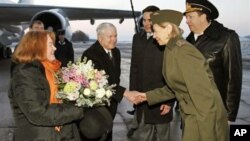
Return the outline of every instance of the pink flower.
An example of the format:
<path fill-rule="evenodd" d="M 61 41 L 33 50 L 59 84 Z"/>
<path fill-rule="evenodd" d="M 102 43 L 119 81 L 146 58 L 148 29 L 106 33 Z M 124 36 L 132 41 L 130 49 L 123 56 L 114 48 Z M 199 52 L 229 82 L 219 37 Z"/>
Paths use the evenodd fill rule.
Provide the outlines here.
<path fill-rule="evenodd" d="M 64 100 L 74 102 L 76 106 L 90 107 L 103 105 L 107 104 L 108 106 L 110 103 L 110 98 L 114 91 L 113 89 L 114 85 L 108 85 L 108 77 L 105 72 L 106 71 L 101 70 L 101 71 L 94 69 L 94 65 L 91 61 L 87 61 L 86 59 L 82 61 L 84 62 L 77 61 L 79 62 L 72 63 L 67 66 L 68 67 L 63 67 L 58 73 L 57 75 L 59 87 L 58 93 L 57 97 Z M 74 85 L 78 85 L 77 89 L 75 89 Z"/>

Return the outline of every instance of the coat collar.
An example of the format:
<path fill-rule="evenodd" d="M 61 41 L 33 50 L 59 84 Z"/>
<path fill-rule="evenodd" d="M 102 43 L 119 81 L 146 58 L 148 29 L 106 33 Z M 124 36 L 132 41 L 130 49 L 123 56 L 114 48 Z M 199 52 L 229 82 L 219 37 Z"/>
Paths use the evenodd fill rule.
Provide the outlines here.
<path fill-rule="evenodd" d="M 210 25 L 204 32 L 204 34 L 214 39 L 218 39 L 221 35 L 222 32 L 221 31 L 223 30 L 224 26 L 218 22 L 216 21 L 212 21 Z"/>
<path fill-rule="evenodd" d="M 17 63 L 13 62 L 14 64 L 13 68 L 11 72 L 11 74 L 13 74 L 17 71 L 19 71 L 19 69 L 22 69 L 26 67 L 33 67 L 37 68 L 42 72 L 44 72 L 44 68 L 42 64 L 39 60 L 36 60 L 32 61 L 28 63 Z"/>
<path fill-rule="evenodd" d="M 94 48 L 96 48 L 97 51 L 100 56 L 104 56 L 108 57 L 107 53 L 103 47 L 101 45 L 98 40 L 93 44 Z M 113 57 L 115 57 L 115 53 L 113 53 L 117 51 L 115 51 L 116 49 L 116 47 L 112 49 L 111 52 Z"/>
<path fill-rule="evenodd" d="M 94 45 L 92 46 L 96 47 L 98 52 L 102 54 L 106 54 L 106 51 L 105 50 L 101 45 L 98 40 L 94 43 Z"/>
<path fill-rule="evenodd" d="M 224 28 L 223 24 L 221 24 L 215 20 L 213 20 L 210 25 L 206 28 L 203 35 L 205 35 L 213 39 L 217 39 L 220 38 L 222 32 L 221 32 L 225 27 Z M 187 37 L 188 41 L 189 39 L 193 39 L 194 38 L 194 34 L 192 31 Z"/>
<path fill-rule="evenodd" d="M 141 30 L 138 34 L 143 38 L 147 40 L 151 39 L 153 39 L 153 34 L 152 37 L 148 38 L 150 39 L 147 39 L 147 33 L 144 29 L 142 32 Z"/>
<path fill-rule="evenodd" d="M 172 37 L 166 45 L 166 47 L 170 49 L 171 50 L 176 46 L 180 46 L 176 43 L 180 40 L 184 40 L 183 37 L 178 37 L 180 36 L 173 38 Z"/>
<path fill-rule="evenodd" d="M 139 34 L 141 37 L 145 37 L 146 39 L 146 34 L 145 30 L 143 30 L 139 32 Z"/>

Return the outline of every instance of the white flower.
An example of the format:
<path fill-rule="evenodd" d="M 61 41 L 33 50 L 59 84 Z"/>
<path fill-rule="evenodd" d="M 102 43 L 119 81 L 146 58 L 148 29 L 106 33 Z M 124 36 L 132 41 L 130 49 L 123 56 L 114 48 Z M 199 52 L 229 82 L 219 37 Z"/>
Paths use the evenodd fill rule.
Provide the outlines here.
<path fill-rule="evenodd" d="M 88 72 L 94 69 L 93 66 L 93 64 L 91 60 L 87 61 L 89 62 L 80 62 L 78 65 L 80 72 L 86 75 Z"/>
<path fill-rule="evenodd" d="M 74 101 L 79 98 L 79 92 L 77 91 L 70 93 L 67 95 L 67 99 L 71 100 L 69 101 Z"/>
<path fill-rule="evenodd" d="M 90 96 L 91 92 L 92 91 L 88 88 L 85 88 L 83 92 L 84 95 L 86 96 Z"/>
<path fill-rule="evenodd" d="M 96 90 L 98 87 L 98 85 L 96 81 L 92 80 L 91 80 L 89 84 L 91 90 Z"/>
<path fill-rule="evenodd" d="M 99 85 L 99 87 L 105 87 L 103 86 L 108 85 L 108 81 L 104 76 L 103 79 L 102 79 L 98 81 Z"/>
<path fill-rule="evenodd" d="M 103 98 L 105 94 L 105 89 L 103 88 L 99 89 L 97 89 L 96 92 L 96 97 L 99 98 Z"/>
<path fill-rule="evenodd" d="M 112 95 L 112 91 L 111 90 L 107 90 L 105 93 L 105 94 L 109 99 Z"/>
<path fill-rule="evenodd" d="M 103 105 L 107 104 L 108 106 L 110 103 L 110 99 L 109 99 L 113 94 L 113 89 L 116 85 L 109 85 L 108 80 L 108 76 L 105 72 L 104 70 L 98 70 L 94 68 L 94 63 L 90 60 L 87 61 L 87 58 L 84 58 L 84 60 L 80 60 L 74 63 L 69 63 L 69 65 L 61 70 L 57 75 L 59 82 L 59 88 L 58 97 L 62 99 L 63 100 L 74 102 L 76 106 L 90 107 Z"/>

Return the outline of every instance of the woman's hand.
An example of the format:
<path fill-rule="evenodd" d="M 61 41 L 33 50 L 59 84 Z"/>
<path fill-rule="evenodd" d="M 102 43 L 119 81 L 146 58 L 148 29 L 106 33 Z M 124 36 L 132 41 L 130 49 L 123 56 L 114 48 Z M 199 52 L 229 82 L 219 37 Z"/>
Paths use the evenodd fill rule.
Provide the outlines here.
<path fill-rule="evenodd" d="M 171 111 L 171 106 L 170 106 L 166 104 L 162 104 L 160 108 L 161 112 L 160 115 L 164 115 L 168 113 L 169 113 L 170 109 Z"/>
<path fill-rule="evenodd" d="M 145 101 L 147 101 L 147 98 L 145 93 L 137 92 L 136 93 L 136 98 L 135 96 L 134 104 L 139 104 Z"/>

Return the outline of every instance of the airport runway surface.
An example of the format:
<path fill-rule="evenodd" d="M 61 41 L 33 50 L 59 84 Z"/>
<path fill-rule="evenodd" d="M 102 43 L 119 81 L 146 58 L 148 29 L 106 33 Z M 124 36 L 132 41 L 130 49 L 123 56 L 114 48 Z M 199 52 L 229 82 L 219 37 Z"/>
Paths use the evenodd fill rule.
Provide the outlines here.
<path fill-rule="evenodd" d="M 1 113 L 0 120 L 0 141 L 7 141 L 2 139 L 4 138 L 10 141 L 12 141 L 13 130 L 14 126 L 14 122 L 11 111 L 7 94 L 8 86 L 10 78 L 9 74 L 10 58 L 6 60 L 0 60 L 0 115 Z M 246 58 L 243 62 L 243 80 L 242 93 L 240 107 L 237 120 L 234 124 L 246 124 L 250 125 L 250 94 L 249 96 L 250 90 L 250 60 Z M 118 108 L 118 112 L 114 121 L 113 140 L 116 141 L 127 141 L 126 135 L 128 130 L 131 124 L 133 117 L 125 112 L 132 109 L 132 104 L 125 99 L 123 99 Z M 129 76 L 130 61 L 131 47 L 131 43 L 124 43 L 122 44 L 118 44 L 118 48 L 120 48 L 122 57 L 122 65 L 121 85 L 122 85 L 128 88 Z M 180 124 L 180 117 L 178 112 L 174 112 L 174 119 L 171 123 L 171 141 L 179 141 L 181 137 Z M 76 45 L 75 52 L 75 57 L 76 59 L 80 57 L 82 53 L 90 44 L 83 45 Z"/>

